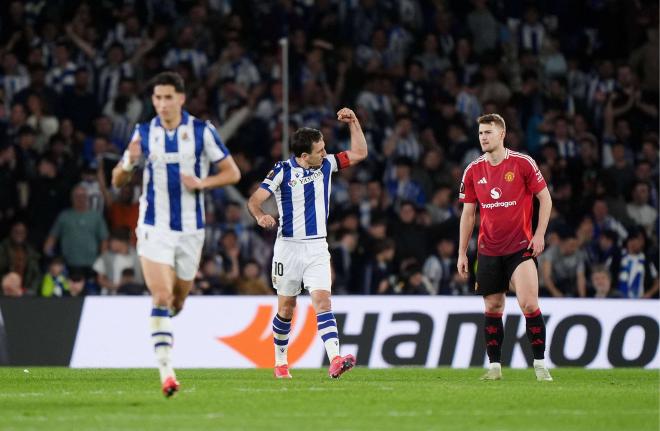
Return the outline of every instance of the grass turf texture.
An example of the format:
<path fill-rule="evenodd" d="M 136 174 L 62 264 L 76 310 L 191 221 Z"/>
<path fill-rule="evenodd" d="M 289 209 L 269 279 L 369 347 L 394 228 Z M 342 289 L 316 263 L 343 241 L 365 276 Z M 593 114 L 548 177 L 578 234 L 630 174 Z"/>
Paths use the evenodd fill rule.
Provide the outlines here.
<path fill-rule="evenodd" d="M 355 369 L 338 380 L 328 379 L 326 370 L 292 370 L 294 379 L 289 381 L 274 380 L 271 370 L 178 370 L 178 376 L 183 390 L 170 400 L 161 394 L 156 370 L 132 369 L 127 370 L 47 368 L 31 368 L 27 374 L 20 368 L 0 368 L 0 430 L 160 430 L 199 430 L 208 429 L 237 430 L 281 429 L 292 430 L 530 430 L 658 430 L 659 410 L 658 371 L 634 369 L 599 370 L 553 369 L 554 382 L 535 382 L 533 369 L 521 370 L 503 369 L 504 380 L 493 382 L 478 381 L 483 369 L 466 370 L 407 368 L 381 370 Z"/>

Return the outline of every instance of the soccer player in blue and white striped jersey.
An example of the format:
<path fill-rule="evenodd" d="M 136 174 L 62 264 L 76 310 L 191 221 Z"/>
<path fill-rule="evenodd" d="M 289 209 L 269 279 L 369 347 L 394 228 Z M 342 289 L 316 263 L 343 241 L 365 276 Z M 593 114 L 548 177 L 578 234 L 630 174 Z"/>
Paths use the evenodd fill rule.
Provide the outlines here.
<path fill-rule="evenodd" d="M 147 123 L 138 124 L 122 160 L 113 171 L 112 184 L 119 188 L 129 181 L 135 166 L 142 157 L 145 161 L 137 234 L 137 250 L 140 257 L 144 278 L 154 300 L 150 319 L 154 349 L 159 366 L 163 393 L 169 397 L 180 388 L 170 361 L 173 337 L 170 317 L 181 309 L 190 290 L 198 267 L 204 240 L 204 207 L 203 190 L 236 183 L 240 180 L 240 171 L 212 125 L 195 118 L 183 110 L 185 99 L 183 79 L 176 73 L 164 72 L 154 77 L 152 99 L 157 116 Z M 208 176 L 210 163 L 216 164 L 219 172 Z"/>
<path fill-rule="evenodd" d="M 309 291 L 317 317 L 317 326 L 330 361 L 329 376 L 336 379 L 355 365 L 354 355 L 340 356 L 337 323 L 331 309 L 331 279 L 330 256 L 326 239 L 332 173 L 356 164 L 367 158 L 367 143 L 359 122 L 354 112 L 346 107 L 337 112 L 338 120 L 349 125 L 351 140 L 350 150 L 335 154 L 327 154 L 322 134 L 319 130 L 308 128 L 297 129 L 292 138 L 291 149 L 293 155 L 290 159 L 277 163 L 248 201 L 248 209 L 262 228 L 272 228 L 277 224 L 273 216 L 265 213 L 260 206 L 274 193 L 279 214 L 278 235 L 275 243 L 272 267 L 272 280 L 278 294 L 278 312 L 273 321 L 273 329 L 275 353 L 275 378 L 291 378 L 288 368 L 287 353 L 289 335 L 297 296 L 302 292 L 301 285 Z"/>

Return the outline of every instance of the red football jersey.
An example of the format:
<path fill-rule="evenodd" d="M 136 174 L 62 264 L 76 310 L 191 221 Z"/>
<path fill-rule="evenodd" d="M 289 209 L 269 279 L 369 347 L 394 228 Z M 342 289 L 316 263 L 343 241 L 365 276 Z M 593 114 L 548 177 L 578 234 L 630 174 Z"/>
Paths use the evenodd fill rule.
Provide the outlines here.
<path fill-rule="evenodd" d="M 546 183 L 534 160 L 528 155 L 505 149 L 505 158 L 498 166 L 492 166 L 483 154 L 466 167 L 460 187 L 459 200 L 465 203 L 478 203 L 480 215 L 480 227 L 478 239 L 478 252 L 485 255 L 496 256 L 508 255 L 527 247 L 533 235 L 531 226 L 533 206 L 532 201 L 534 195 L 546 187 Z"/>

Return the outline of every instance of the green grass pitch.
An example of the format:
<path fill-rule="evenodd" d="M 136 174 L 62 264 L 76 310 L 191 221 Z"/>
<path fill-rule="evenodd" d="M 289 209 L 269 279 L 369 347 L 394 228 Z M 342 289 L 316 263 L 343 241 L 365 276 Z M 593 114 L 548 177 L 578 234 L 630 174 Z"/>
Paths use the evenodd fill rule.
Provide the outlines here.
<path fill-rule="evenodd" d="M 436 369 L 404 368 L 372 370 L 358 367 L 338 380 L 329 379 L 325 370 L 292 370 L 292 381 L 275 381 L 270 370 L 179 370 L 177 374 L 183 390 L 171 399 L 165 399 L 160 392 L 157 371 L 148 369 L 108 370 L 53 368 L 0 368 L 0 430 L 67 430 L 159 430 L 421 430 L 532 430 L 536 431 L 583 430 L 659 430 L 659 375 L 657 370 L 623 369 L 610 370 L 552 369 L 555 382 L 535 382 L 533 370 L 504 370 L 504 380 L 496 382 L 480 382 L 481 369 Z"/>

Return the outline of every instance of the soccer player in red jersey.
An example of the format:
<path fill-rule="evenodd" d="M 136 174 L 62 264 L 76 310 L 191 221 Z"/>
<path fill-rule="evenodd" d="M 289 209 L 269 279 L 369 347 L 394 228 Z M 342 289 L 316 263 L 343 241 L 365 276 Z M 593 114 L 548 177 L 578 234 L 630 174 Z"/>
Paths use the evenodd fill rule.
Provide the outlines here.
<path fill-rule="evenodd" d="M 545 324 L 538 303 L 538 276 L 535 258 L 543 252 L 545 234 L 552 206 L 551 197 L 544 179 L 532 157 L 504 148 L 506 128 L 503 118 L 497 114 L 488 114 L 478 118 L 480 144 L 484 153 L 466 167 L 460 187 L 459 198 L 464 204 L 460 222 L 460 237 L 457 266 L 459 274 L 466 279 L 468 274 L 467 246 L 474 227 L 476 205 L 480 206 L 480 226 L 478 240 L 476 291 L 483 296 L 485 305 L 484 331 L 490 366 L 482 380 L 498 380 L 502 378 L 500 359 L 504 334 L 502 316 L 505 303 L 505 295 L 511 285 L 515 291 L 519 305 L 526 318 L 527 335 L 533 350 L 535 373 L 538 381 L 553 381 L 544 363 L 545 339 Z M 540 204 L 537 230 L 532 234 L 532 196 L 538 197 Z"/>

